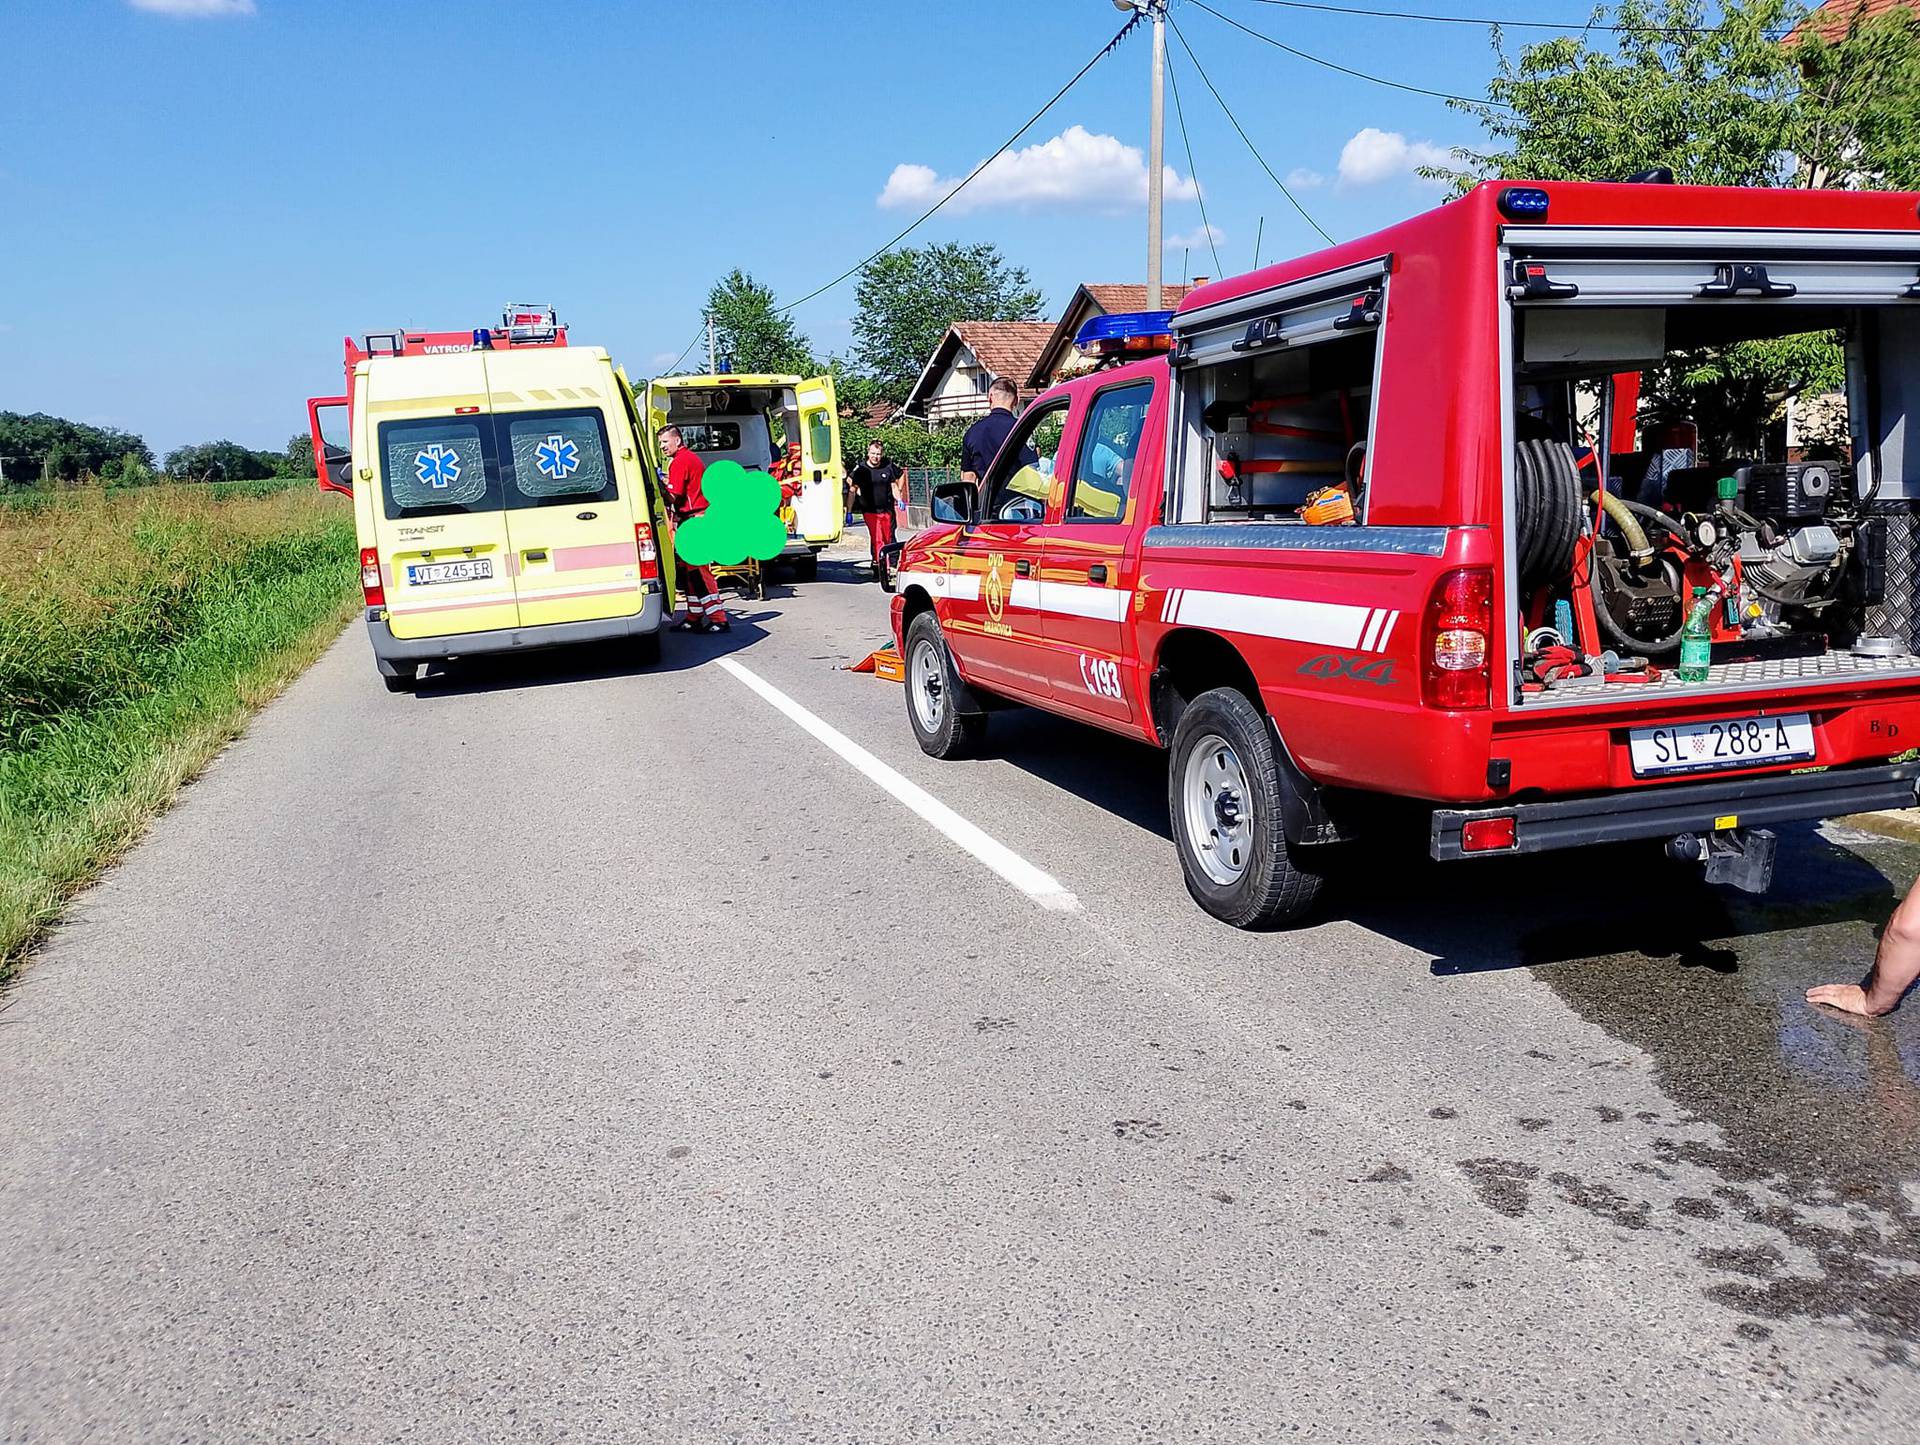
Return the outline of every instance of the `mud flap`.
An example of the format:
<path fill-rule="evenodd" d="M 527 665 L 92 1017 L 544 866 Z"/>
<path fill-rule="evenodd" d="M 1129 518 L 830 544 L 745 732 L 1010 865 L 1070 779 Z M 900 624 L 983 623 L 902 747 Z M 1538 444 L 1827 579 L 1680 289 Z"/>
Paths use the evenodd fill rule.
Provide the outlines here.
<path fill-rule="evenodd" d="M 1290 845 L 1307 845 L 1340 841 L 1341 834 L 1326 808 L 1324 798 L 1318 786 L 1302 772 L 1291 756 L 1275 722 L 1269 716 L 1268 723 L 1273 735 L 1282 790 L 1280 798 L 1284 836 Z"/>

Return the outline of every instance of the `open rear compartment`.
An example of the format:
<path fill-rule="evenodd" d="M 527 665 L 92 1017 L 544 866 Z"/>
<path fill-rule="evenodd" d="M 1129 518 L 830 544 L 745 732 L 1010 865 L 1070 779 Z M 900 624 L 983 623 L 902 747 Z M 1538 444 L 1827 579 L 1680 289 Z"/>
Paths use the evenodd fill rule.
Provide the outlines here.
<path fill-rule="evenodd" d="M 1600 696 L 1681 698 L 1758 695 L 1920 673 L 1915 571 L 1920 559 L 1920 466 L 1907 454 L 1908 412 L 1920 398 L 1920 280 L 1912 237 L 1866 233 L 1538 230 L 1513 230 L 1501 262 L 1507 320 L 1507 656 L 1515 660 L 1510 701 L 1523 711 L 1590 703 Z"/>
<path fill-rule="evenodd" d="M 789 439 L 799 436 L 799 406 L 793 387 L 705 385 L 667 389 L 667 422 L 680 428 L 685 444 L 699 454 L 705 463 L 731 459 L 749 470 L 769 471 Z"/>

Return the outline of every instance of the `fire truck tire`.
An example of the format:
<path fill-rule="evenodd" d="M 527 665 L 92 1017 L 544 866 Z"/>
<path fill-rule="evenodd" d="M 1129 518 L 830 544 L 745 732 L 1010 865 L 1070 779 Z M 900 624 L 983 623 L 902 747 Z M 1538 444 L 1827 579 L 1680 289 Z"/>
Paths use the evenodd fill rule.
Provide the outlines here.
<path fill-rule="evenodd" d="M 1201 694 L 1182 711 L 1170 748 L 1169 801 L 1172 830 L 1189 892 L 1206 911 L 1237 928 L 1258 929 L 1290 923 L 1306 913 L 1317 900 L 1325 882 L 1320 874 L 1302 866 L 1286 841 L 1282 812 L 1283 777 L 1272 734 L 1258 709 L 1237 689 L 1219 688 Z"/>
<path fill-rule="evenodd" d="M 907 632 L 905 692 L 908 718 L 923 752 L 942 760 L 969 756 L 977 751 L 986 729 L 985 714 L 961 712 L 955 702 L 959 692 L 952 659 L 936 617 L 929 611 L 915 617 Z"/>

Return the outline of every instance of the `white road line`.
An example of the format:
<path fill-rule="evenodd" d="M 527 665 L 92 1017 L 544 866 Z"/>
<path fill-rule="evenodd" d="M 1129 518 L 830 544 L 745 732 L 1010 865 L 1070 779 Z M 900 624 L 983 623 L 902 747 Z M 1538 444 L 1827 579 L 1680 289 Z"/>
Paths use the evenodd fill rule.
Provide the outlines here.
<path fill-rule="evenodd" d="M 717 659 L 717 663 L 955 844 L 1042 907 L 1056 911 L 1080 913 L 1079 899 L 1056 879 L 1019 856 L 770 683 L 730 657 Z"/>

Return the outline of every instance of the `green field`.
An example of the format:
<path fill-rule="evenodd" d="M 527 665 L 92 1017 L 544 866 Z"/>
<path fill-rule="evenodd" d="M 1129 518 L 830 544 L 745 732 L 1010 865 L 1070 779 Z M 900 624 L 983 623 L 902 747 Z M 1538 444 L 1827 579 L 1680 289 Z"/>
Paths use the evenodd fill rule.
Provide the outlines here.
<path fill-rule="evenodd" d="M 357 601 L 353 522 L 345 499 L 319 495 L 309 483 L 165 486 L 118 492 L 90 488 L 12 500 L 0 508 L 0 979 L 10 973 L 70 897 L 136 838 L 147 823 L 247 720 L 335 637 Z"/>

